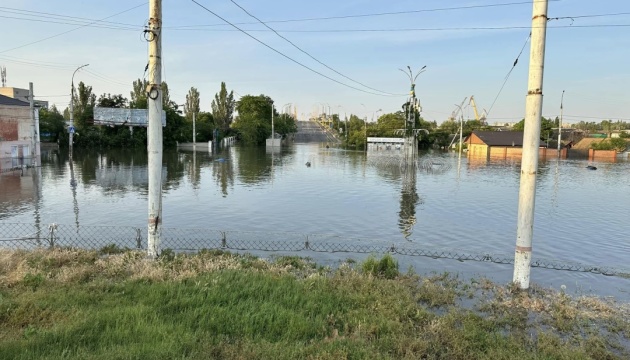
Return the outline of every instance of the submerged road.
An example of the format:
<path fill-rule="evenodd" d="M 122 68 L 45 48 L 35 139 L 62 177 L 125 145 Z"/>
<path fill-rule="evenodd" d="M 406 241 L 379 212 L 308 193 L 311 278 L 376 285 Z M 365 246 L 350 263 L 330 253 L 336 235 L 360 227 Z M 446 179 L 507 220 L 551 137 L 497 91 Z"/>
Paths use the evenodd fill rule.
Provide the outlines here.
<path fill-rule="evenodd" d="M 333 134 L 332 130 L 328 129 L 324 129 L 321 125 L 314 121 L 297 121 L 298 130 L 295 136 L 295 143 L 312 143 L 314 142 L 323 143 L 327 142 L 332 143 L 338 143 L 339 141 Z"/>

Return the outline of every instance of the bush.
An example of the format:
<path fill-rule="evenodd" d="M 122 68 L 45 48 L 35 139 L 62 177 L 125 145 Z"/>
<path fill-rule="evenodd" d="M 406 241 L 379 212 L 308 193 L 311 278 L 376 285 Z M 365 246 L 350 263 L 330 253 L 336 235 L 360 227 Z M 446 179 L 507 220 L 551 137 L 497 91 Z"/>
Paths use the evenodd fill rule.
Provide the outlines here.
<path fill-rule="evenodd" d="M 628 146 L 628 144 L 626 140 L 622 138 L 611 138 L 597 143 L 593 143 L 591 146 L 592 149 L 597 150 L 614 150 L 618 152 L 622 152 L 626 150 Z"/>
<path fill-rule="evenodd" d="M 398 267 L 399 269 L 398 262 L 389 254 L 385 254 L 379 261 L 371 254 L 361 265 L 363 273 L 370 274 L 374 276 L 388 279 L 392 279 L 396 278 L 399 274 Z"/>

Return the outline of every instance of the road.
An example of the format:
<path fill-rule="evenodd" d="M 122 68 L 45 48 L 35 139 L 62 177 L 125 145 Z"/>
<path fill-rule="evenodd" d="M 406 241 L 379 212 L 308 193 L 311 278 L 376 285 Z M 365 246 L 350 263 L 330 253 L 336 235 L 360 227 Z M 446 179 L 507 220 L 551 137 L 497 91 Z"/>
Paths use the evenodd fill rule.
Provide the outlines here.
<path fill-rule="evenodd" d="M 298 130 L 295 136 L 295 143 L 310 143 L 314 142 L 323 143 L 337 143 L 340 141 L 333 135 L 332 130 L 326 130 L 320 125 L 316 122 L 312 121 L 298 121 Z"/>

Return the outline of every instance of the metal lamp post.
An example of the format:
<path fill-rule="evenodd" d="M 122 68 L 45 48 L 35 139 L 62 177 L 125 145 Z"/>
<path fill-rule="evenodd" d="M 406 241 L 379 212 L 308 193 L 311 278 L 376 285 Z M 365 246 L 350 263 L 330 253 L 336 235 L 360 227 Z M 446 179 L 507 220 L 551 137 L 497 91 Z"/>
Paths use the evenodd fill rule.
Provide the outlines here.
<path fill-rule="evenodd" d="M 73 105 L 74 101 L 74 82 L 73 80 L 75 75 L 77 71 L 89 65 L 90 64 L 85 64 L 81 66 L 80 66 L 73 72 L 71 84 L 71 93 L 70 110 L 69 129 L 68 127 L 69 133 L 69 152 L 72 156 L 73 146 L 74 123 Z"/>
<path fill-rule="evenodd" d="M 415 137 L 413 137 L 413 131 L 415 127 L 415 109 L 419 107 L 415 93 L 415 82 L 418 76 L 426 70 L 426 64 L 414 75 L 412 71 L 410 66 L 407 66 L 408 72 L 402 69 L 398 69 L 409 77 L 411 85 L 410 88 L 410 98 L 407 107 L 407 120 L 405 126 L 405 136 L 410 136 L 406 134 L 407 132 L 407 126 L 409 125 L 411 132 L 411 138 L 407 138 L 405 141 L 405 154 L 409 153 L 414 156 L 416 152 L 416 146 Z M 408 146 L 412 146 L 411 152 L 407 147 Z"/>

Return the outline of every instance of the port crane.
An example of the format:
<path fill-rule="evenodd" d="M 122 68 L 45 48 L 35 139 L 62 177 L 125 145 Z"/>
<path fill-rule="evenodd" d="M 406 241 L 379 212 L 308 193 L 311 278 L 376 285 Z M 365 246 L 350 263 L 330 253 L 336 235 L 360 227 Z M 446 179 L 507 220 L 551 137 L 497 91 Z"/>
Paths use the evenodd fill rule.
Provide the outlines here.
<path fill-rule="evenodd" d="M 487 112 L 484 108 L 481 116 L 479 116 L 478 110 L 476 104 L 474 100 L 474 95 L 471 95 L 469 102 L 469 105 L 472 105 L 474 112 L 475 116 L 475 120 L 479 121 L 480 123 L 484 124 L 486 123 L 487 113 Z"/>

